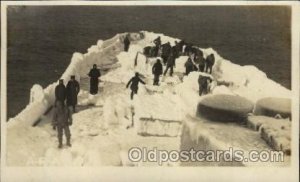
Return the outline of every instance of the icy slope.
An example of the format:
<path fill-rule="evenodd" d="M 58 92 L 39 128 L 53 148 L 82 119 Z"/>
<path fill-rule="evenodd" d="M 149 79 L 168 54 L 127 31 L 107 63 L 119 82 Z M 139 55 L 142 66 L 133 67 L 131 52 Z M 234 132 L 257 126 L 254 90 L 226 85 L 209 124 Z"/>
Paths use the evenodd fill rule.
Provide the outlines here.
<path fill-rule="evenodd" d="M 79 96 L 79 112 L 74 115 L 74 123 L 71 127 L 73 147 L 57 150 L 57 143 L 56 132 L 50 127 L 51 112 L 44 116 L 44 112 L 53 104 L 53 93 L 56 83 L 49 86 L 45 90 L 35 89 L 38 94 L 32 94 L 32 101 L 19 115 L 7 122 L 7 165 L 72 165 L 79 166 L 102 165 L 150 165 L 142 163 L 131 163 L 125 158 L 129 148 L 135 146 L 152 148 L 156 146 L 163 150 L 180 150 L 181 137 L 187 136 L 186 130 L 182 129 L 183 123 L 190 122 L 195 115 L 198 102 L 206 96 L 198 97 L 198 75 L 206 73 L 192 72 L 187 76 L 183 76 L 185 62 L 188 57 L 182 56 L 177 59 L 173 77 L 166 76 L 161 78 L 162 82 L 159 87 L 152 86 L 153 80 L 151 69 L 157 58 L 147 58 L 141 54 L 143 47 L 153 45 L 153 40 L 160 35 L 163 43 L 170 42 L 173 46 L 176 39 L 159 34 L 144 32 L 142 37 L 140 33 L 130 33 L 132 43 L 128 52 L 123 52 L 122 40 L 125 34 L 120 34 L 106 41 L 98 41 L 97 45 L 92 46 L 86 54 L 75 53 L 68 68 L 62 76 L 67 82 L 71 74 L 76 74 L 76 79 L 80 80 L 81 89 Z M 216 59 L 216 63 L 213 69 L 214 86 L 211 94 L 226 94 L 242 96 L 254 102 L 264 97 L 282 97 L 287 98 L 291 97 L 291 92 L 268 78 L 265 74 L 253 66 L 240 66 L 222 58 L 212 49 L 203 49 L 205 57 L 214 52 Z M 244 134 L 234 140 L 234 146 L 238 146 L 244 150 L 251 148 L 260 150 L 266 147 L 264 141 L 259 138 L 259 133 L 247 131 L 250 129 L 234 126 Z M 88 80 L 85 75 L 95 62 L 102 69 L 110 69 L 108 73 L 101 77 L 100 94 L 96 96 L 89 96 L 88 91 Z M 137 70 L 147 85 L 140 85 L 138 94 L 132 102 L 129 98 L 130 91 L 125 89 L 125 85 Z M 233 139 L 229 137 L 223 137 L 222 133 L 207 132 L 210 127 L 203 127 L 205 138 L 215 145 L 218 140 L 222 141 L 219 146 Z M 232 127 L 216 125 L 216 130 L 224 130 L 228 133 L 232 132 Z M 43 119 L 37 127 L 31 127 L 32 123 L 39 118 Z M 195 138 L 199 135 L 199 132 L 194 132 Z M 270 88 L 277 92 L 269 92 Z M 155 137 L 157 136 L 173 136 L 171 137 Z M 227 83 L 222 86 L 218 83 Z M 133 121 L 135 126 L 130 127 Z M 179 164 L 166 164 L 170 166 Z M 133 65 L 136 59 L 137 65 Z M 151 136 L 145 137 L 146 134 Z"/>

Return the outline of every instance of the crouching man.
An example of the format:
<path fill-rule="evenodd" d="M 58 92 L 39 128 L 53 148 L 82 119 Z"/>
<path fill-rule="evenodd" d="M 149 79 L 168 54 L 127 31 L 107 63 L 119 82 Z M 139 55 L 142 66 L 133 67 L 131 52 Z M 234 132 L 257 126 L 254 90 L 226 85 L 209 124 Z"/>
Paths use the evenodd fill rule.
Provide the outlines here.
<path fill-rule="evenodd" d="M 58 139 L 59 143 L 58 148 L 62 148 L 62 143 L 63 131 L 65 134 L 67 142 L 67 146 L 71 147 L 71 145 L 70 141 L 71 135 L 69 127 L 69 125 L 72 125 L 72 114 L 70 110 L 64 104 L 64 103 L 58 101 L 57 103 L 56 101 L 56 106 L 54 110 L 53 118 L 52 123 L 54 129 L 57 129 L 58 135 Z"/>
<path fill-rule="evenodd" d="M 207 94 L 211 91 L 212 78 L 205 76 L 199 75 L 198 79 L 199 89 L 199 96 L 201 96 Z"/>

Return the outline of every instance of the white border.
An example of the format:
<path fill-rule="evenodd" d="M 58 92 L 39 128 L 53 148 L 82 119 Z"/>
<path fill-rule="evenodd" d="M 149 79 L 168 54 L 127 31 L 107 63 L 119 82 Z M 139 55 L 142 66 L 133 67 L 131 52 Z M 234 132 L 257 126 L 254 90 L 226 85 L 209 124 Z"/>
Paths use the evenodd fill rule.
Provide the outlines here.
<path fill-rule="evenodd" d="M 1 3 L 1 135 L 1 179 L 4 181 L 23 181 L 27 180 L 34 181 L 59 181 L 87 181 L 87 179 L 94 181 L 105 180 L 131 181 L 134 176 L 136 180 L 151 181 L 192 181 L 190 180 L 213 181 L 219 180 L 226 181 L 270 181 L 298 181 L 299 167 L 299 121 L 299 104 L 299 44 L 300 40 L 299 36 L 300 28 L 300 6 L 299 2 L 289 2 L 285 1 L 273 2 L 269 1 L 265 2 L 261 1 L 254 2 L 244 1 L 206 1 L 202 2 L 196 1 L 106 1 L 28 1 L 7 1 Z M 292 150 L 291 167 L 266 167 L 262 166 L 257 168 L 249 167 L 244 168 L 238 167 L 132 167 L 83 167 L 68 167 L 64 168 L 60 167 L 6 167 L 5 162 L 6 150 L 5 146 L 6 140 L 6 84 L 6 48 L 7 42 L 6 33 L 6 7 L 9 5 L 24 5 L 41 6 L 58 5 L 88 5 L 111 6 L 120 6 L 128 5 L 145 6 L 154 5 L 161 6 L 170 5 L 179 6 L 184 5 L 193 6 L 198 5 L 204 6 L 215 5 L 217 6 L 222 5 L 226 6 L 235 5 L 243 6 L 254 5 L 283 5 L 292 6 L 292 83 L 293 101 Z"/>
<path fill-rule="evenodd" d="M 300 128 L 299 124 L 300 118 L 299 119 L 300 105 L 299 106 L 300 102 L 299 103 L 300 97 L 300 88 L 299 83 L 300 73 L 299 69 L 300 65 L 300 54 L 299 52 L 300 48 L 299 43 L 300 45 L 300 8 L 299 3 L 297 7 L 293 7 L 292 12 L 292 70 L 292 90 L 293 94 L 292 103 L 293 113 L 297 113 L 298 114 L 293 114 L 292 119 L 293 123 L 292 124 L 292 148 L 294 155 L 293 153 L 292 162 L 292 166 L 297 166 L 299 170 L 299 127 Z M 299 176 L 299 171 L 298 169 L 298 178 Z M 293 149 L 298 149 L 296 150 Z"/>
<path fill-rule="evenodd" d="M 7 20 L 6 22 L 7 17 L 6 10 L 6 6 L 2 6 L 2 1 L 1 3 L 1 114 L 0 112 L 1 118 L 1 174 L 3 174 L 3 169 L 4 163 L 2 163 L 6 160 L 2 160 L 5 158 L 6 154 L 6 127 L 7 109 L 6 111 L 7 106 L 6 105 L 7 101 L 6 94 L 6 80 L 7 82 L 6 75 L 6 65 L 7 41 L 7 36 L 6 38 L 7 32 L 7 28 L 6 30 L 7 24 Z"/>
<path fill-rule="evenodd" d="M 173 6 L 193 6 L 198 5 L 205 6 L 209 6 L 213 5 L 218 6 L 222 5 L 226 6 L 237 5 L 241 6 L 256 5 L 283 5 L 294 6 L 299 5 L 299 2 L 295 1 L 170 1 L 159 1 L 161 0 L 153 1 L 99 1 L 57 1 L 53 0 L 55 1 L 2 1 L 1 4 L 8 5 L 30 5 L 34 6 L 65 5 L 69 6 L 72 5 L 88 5 L 111 6 L 127 6 L 125 5 L 132 6 L 164 6 L 162 5 L 168 6 L 172 5 Z"/>

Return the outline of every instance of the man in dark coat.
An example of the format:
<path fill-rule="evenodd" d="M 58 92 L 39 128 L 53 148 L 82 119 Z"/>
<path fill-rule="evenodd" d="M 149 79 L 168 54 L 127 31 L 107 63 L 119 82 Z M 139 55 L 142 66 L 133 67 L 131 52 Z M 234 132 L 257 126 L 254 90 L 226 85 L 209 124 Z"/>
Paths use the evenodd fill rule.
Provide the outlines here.
<path fill-rule="evenodd" d="M 212 68 L 215 62 L 215 59 L 214 54 L 209 54 L 211 55 L 207 56 L 206 61 L 206 71 L 205 69 L 206 72 L 211 74 L 212 72 Z"/>
<path fill-rule="evenodd" d="M 199 70 L 200 72 L 204 72 L 205 68 L 206 61 L 205 60 L 203 57 L 204 56 L 199 56 L 198 55 L 197 60 L 199 63 Z"/>
<path fill-rule="evenodd" d="M 187 43 L 185 47 L 184 52 L 185 55 L 189 55 L 191 53 L 192 49 L 192 45 L 193 44 Z"/>
<path fill-rule="evenodd" d="M 161 44 L 161 37 L 159 35 L 157 38 L 153 40 L 153 41 L 156 46 L 160 46 Z"/>
<path fill-rule="evenodd" d="M 75 107 L 77 104 L 77 96 L 80 90 L 80 88 L 79 84 L 77 80 L 75 80 L 75 76 L 73 75 L 72 74 L 71 79 L 68 83 L 66 88 L 67 90 L 67 97 L 66 95 L 67 102 L 67 106 L 72 106 L 74 114 L 76 112 Z"/>
<path fill-rule="evenodd" d="M 155 57 L 159 56 L 158 55 L 158 52 L 160 48 L 161 44 L 161 39 L 159 35 L 153 42 L 154 42 L 155 46 L 154 48 L 153 46 L 153 52 L 152 56 Z"/>
<path fill-rule="evenodd" d="M 177 41 L 175 41 L 175 45 L 173 46 L 174 54 L 175 58 L 178 58 L 180 56 L 181 50 L 182 49 L 180 45 Z"/>
<path fill-rule="evenodd" d="M 52 124 L 54 129 L 57 128 L 59 145 L 58 144 L 58 148 L 62 148 L 63 132 L 65 132 L 65 134 L 67 142 L 67 146 L 71 147 L 71 141 L 70 143 L 71 135 L 69 127 L 71 124 L 72 126 L 72 113 L 60 100 L 59 102 L 58 100 L 57 105 L 54 110 Z"/>
<path fill-rule="evenodd" d="M 183 40 L 182 40 L 178 43 L 179 45 L 180 53 L 183 53 L 183 46 L 185 45 L 185 41 Z"/>
<path fill-rule="evenodd" d="M 127 34 L 124 39 L 124 51 L 127 52 L 128 52 L 128 50 L 130 45 L 129 34 Z"/>
<path fill-rule="evenodd" d="M 189 57 L 185 64 L 186 72 L 185 74 L 187 75 L 191 72 L 194 71 L 194 64 L 191 59 L 190 57 Z"/>
<path fill-rule="evenodd" d="M 137 94 L 138 90 L 138 85 L 140 81 L 142 84 L 145 84 L 145 82 L 139 78 L 139 73 L 135 73 L 135 76 L 130 79 L 126 86 L 126 88 L 128 88 L 130 84 L 131 94 L 131 100 L 133 100 L 134 93 L 135 94 Z"/>
<path fill-rule="evenodd" d="M 173 74 L 173 68 L 175 65 L 175 59 L 173 51 L 172 50 L 169 56 L 167 62 L 167 64 L 164 74 L 164 77 L 170 68 L 170 76 L 174 75 Z"/>
<path fill-rule="evenodd" d="M 163 60 L 164 65 L 166 65 L 169 54 L 170 56 L 171 48 L 172 48 L 170 44 L 170 42 L 167 43 L 162 45 L 162 56 L 161 56 Z"/>
<path fill-rule="evenodd" d="M 98 93 L 98 90 L 99 78 L 101 75 L 100 71 L 101 70 L 97 69 L 97 65 L 95 64 L 94 64 L 92 69 L 90 71 L 88 75 L 90 78 L 90 94 L 94 95 Z"/>
<path fill-rule="evenodd" d="M 63 79 L 61 79 L 60 78 L 59 83 L 55 88 L 55 105 L 56 107 L 56 103 L 59 101 L 64 104 L 66 99 L 66 88 L 63 82 Z"/>
<path fill-rule="evenodd" d="M 157 85 L 158 87 L 159 83 L 159 78 L 163 71 L 163 67 L 159 59 L 157 59 L 157 62 L 153 65 L 152 70 L 153 75 L 154 73 L 154 80 L 153 85 Z"/>

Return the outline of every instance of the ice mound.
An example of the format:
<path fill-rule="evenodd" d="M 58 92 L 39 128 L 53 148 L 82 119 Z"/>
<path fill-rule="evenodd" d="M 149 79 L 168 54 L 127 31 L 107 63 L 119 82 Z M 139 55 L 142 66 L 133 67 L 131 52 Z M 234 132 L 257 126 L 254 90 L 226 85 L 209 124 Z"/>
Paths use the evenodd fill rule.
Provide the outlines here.
<path fill-rule="evenodd" d="M 207 97 L 200 101 L 197 107 L 197 116 L 206 118 L 210 120 L 217 121 L 236 121 L 240 122 L 244 120 L 247 116 L 247 114 L 252 112 L 253 110 L 253 103 L 244 98 L 238 96 L 226 95 L 213 95 L 215 96 L 211 96 Z"/>
<path fill-rule="evenodd" d="M 116 95 L 110 96 L 105 100 L 103 108 L 103 116 L 106 128 L 110 126 L 108 125 L 119 125 L 124 127 L 122 128 L 126 128 L 126 126 L 130 125 L 133 119 L 133 112 L 131 104 L 127 95 L 121 94 L 123 95 Z"/>
<path fill-rule="evenodd" d="M 259 115 L 263 115 L 267 116 L 274 117 L 279 114 L 281 118 L 291 118 L 291 100 L 286 98 L 279 98 L 270 97 L 261 99 L 259 101 L 258 100 L 255 106 L 254 114 Z"/>
<path fill-rule="evenodd" d="M 169 92 L 165 92 L 164 94 L 144 95 L 139 97 L 135 104 L 135 117 L 138 122 L 137 125 L 138 133 L 142 135 L 163 136 L 178 136 L 181 131 L 181 123 L 183 119 L 183 114 L 180 107 L 177 103 L 178 99 L 176 96 Z"/>
<path fill-rule="evenodd" d="M 291 98 L 291 92 L 287 89 L 281 85 L 268 78 L 266 74 L 254 66 L 250 65 L 240 66 L 242 65 L 235 64 L 230 61 L 223 58 L 214 50 L 211 48 L 206 49 L 202 49 L 204 56 L 208 55 L 212 53 L 215 55 L 215 64 L 213 67 L 212 75 L 215 80 L 219 83 L 225 83 L 230 86 L 228 88 L 235 94 L 244 97 L 253 102 L 255 102 L 260 99 L 266 97 L 276 97 Z M 270 92 L 270 88 L 276 90 L 276 92 Z"/>
<path fill-rule="evenodd" d="M 30 97 L 30 103 L 34 102 L 41 101 L 46 98 L 45 97 L 45 96 L 43 88 L 40 85 L 36 84 L 31 88 Z"/>
<path fill-rule="evenodd" d="M 119 67 L 114 70 L 113 70 L 102 77 L 101 78 L 102 81 L 118 83 L 127 83 L 134 74 L 136 72 L 140 73 L 142 75 L 151 75 L 152 73 L 151 69 L 152 71 L 153 60 L 147 58 L 143 55 L 139 53 L 138 52 L 138 48 L 134 49 L 134 44 L 131 49 L 133 51 L 129 52 L 121 52 L 121 53 L 117 55 L 117 58 Z"/>
<path fill-rule="evenodd" d="M 40 119 L 48 109 L 49 107 L 49 103 L 44 92 L 40 88 L 42 87 L 35 85 L 31 90 L 31 94 L 30 101 L 31 101 L 18 115 L 13 118 L 10 119 L 8 123 L 8 127 L 10 127 L 16 124 L 18 123 L 16 122 L 24 122 L 30 126 L 32 125 Z"/>

